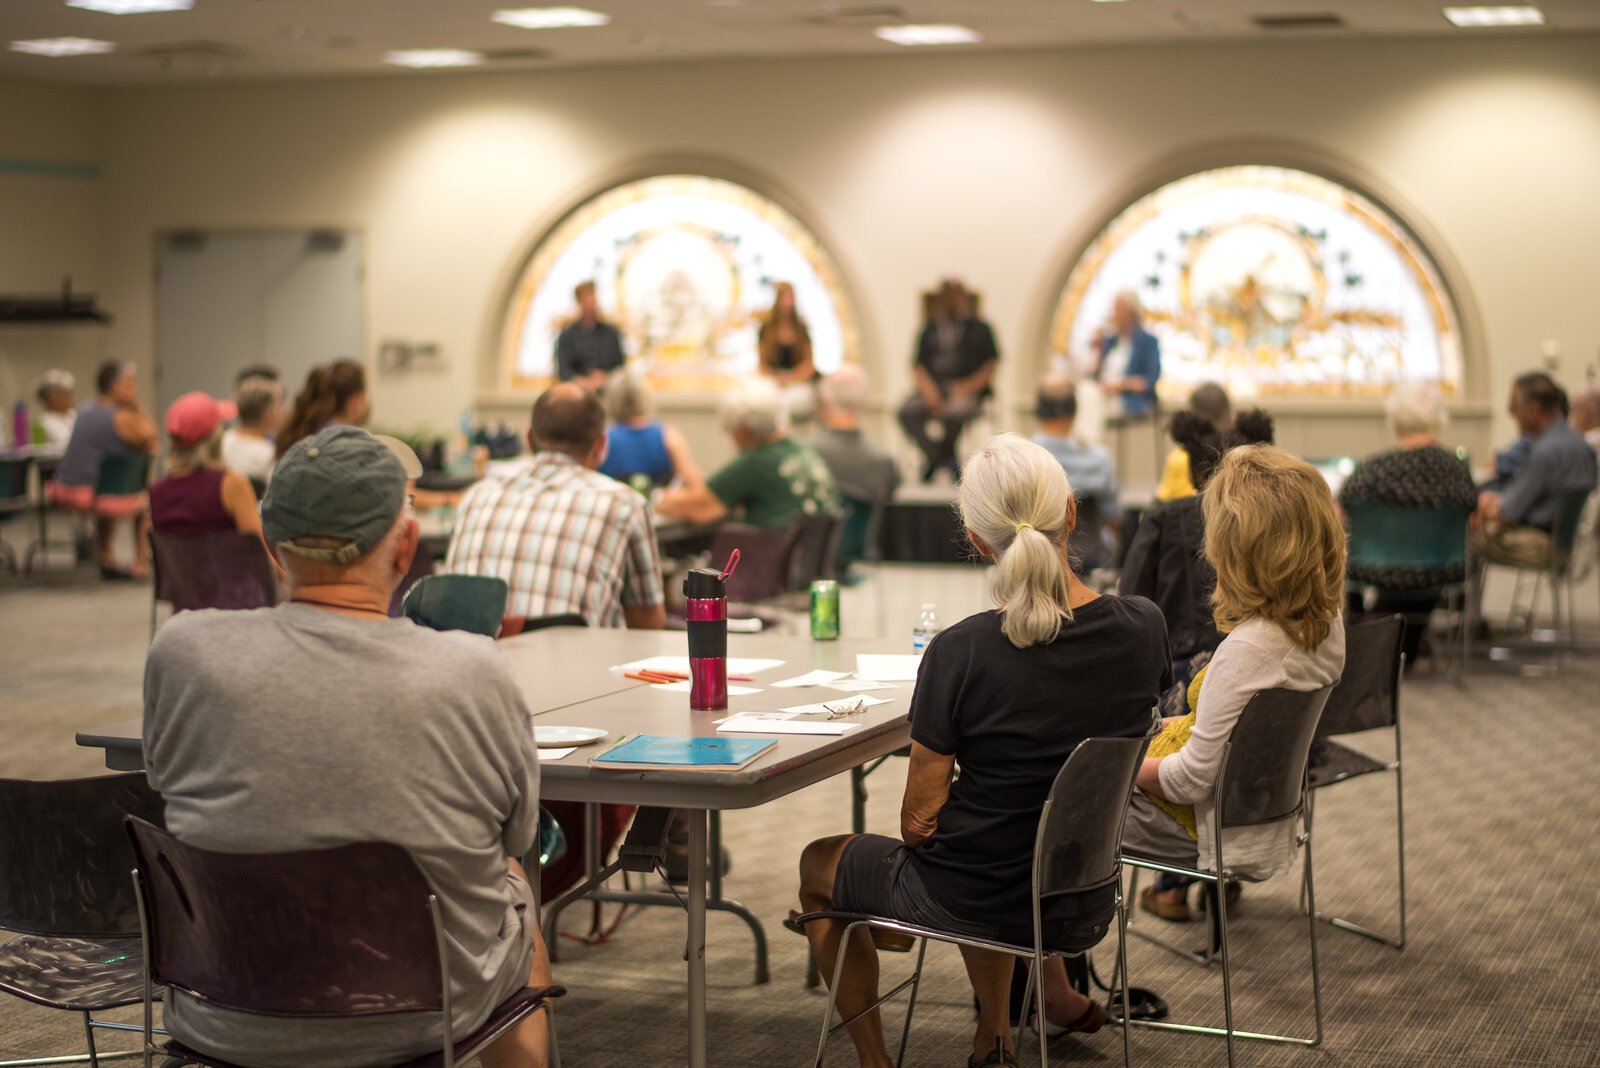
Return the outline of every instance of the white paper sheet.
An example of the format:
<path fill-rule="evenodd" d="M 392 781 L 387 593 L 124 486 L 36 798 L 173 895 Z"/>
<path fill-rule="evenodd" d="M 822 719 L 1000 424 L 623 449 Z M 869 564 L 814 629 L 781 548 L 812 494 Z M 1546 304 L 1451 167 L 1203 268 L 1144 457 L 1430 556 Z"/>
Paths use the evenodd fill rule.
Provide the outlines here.
<path fill-rule="evenodd" d="M 769 685 L 775 688 L 808 687 L 833 683 L 851 674 L 845 671 L 832 671 L 817 669 L 802 675 L 774 682 Z"/>
<path fill-rule="evenodd" d="M 685 694 L 693 692 L 690 681 L 681 681 L 673 684 L 658 684 L 652 687 L 655 691 L 678 694 Z M 727 692 L 730 697 L 756 694 L 761 692 L 760 688 L 740 686 L 735 684 L 728 684 Z"/>
<path fill-rule="evenodd" d="M 836 721 L 776 720 L 762 718 L 739 716 L 724 722 L 717 727 L 718 732 L 802 735 L 842 735 L 859 728 L 861 723 Z"/>
<path fill-rule="evenodd" d="M 690 672 L 688 656 L 657 656 L 611 667 L 611 671 L 626 672 L 653 671 L 671 671 L 686 675 Z M 785 661 L 778 659 L 746 658 L 728 658 L 726 671 L 731 675 L 751 675 L 783 665 Z"/>
<path fill-rule="evenodd" d="M 886 689 L 894 689 L 896 684 L 853 678 L 841 678 L 841 679 L 823 684 L 827 688 L 850 692 L 861 692 Z"/>
<path fill-rule="evenodd" d="M 921 657 L 915 654 L 858 654 L 856 673 L 857 677 L 866 680 L 885 682 L 900 682 L 915 681 Z"/>
<path fill-rule="evenodd" d="M 827 716 L 842 708 L 848 708 L 857 704 L 863 709 L 877 705 L 889 703 L 887 699 L 871 697 L 869 694 L 835 699 L 829 701 L 786 707 L 782 711 L 801 716 Z"/>
<path fill-rule="evenodd" d="M 538 750 L 539 759 L 542 761 L 548 761 L 559 760 L 575 752 L 577 747 L 569 747 L 567 748 L 542 748 Z"/>

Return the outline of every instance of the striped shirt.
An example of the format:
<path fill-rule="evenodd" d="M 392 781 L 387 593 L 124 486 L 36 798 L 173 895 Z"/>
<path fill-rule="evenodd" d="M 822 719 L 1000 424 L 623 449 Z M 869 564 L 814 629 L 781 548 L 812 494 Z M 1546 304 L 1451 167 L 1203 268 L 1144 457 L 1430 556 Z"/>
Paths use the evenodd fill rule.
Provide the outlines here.
<path fill-rule="evenodd" d="M 619 627 L 624 625 L 623 608 L 662 604 L 664 592 L 655 534 L 645 499 L 633 489 L 587 468 L 564 454 L 547 451 L 535 454 L 516 474 L 480 480 L 463 497 L 445 563 L 445 572 L 502 578 L 510 588 L 506 614 L 534 617 L 576 612 L 592 626 Z"/>

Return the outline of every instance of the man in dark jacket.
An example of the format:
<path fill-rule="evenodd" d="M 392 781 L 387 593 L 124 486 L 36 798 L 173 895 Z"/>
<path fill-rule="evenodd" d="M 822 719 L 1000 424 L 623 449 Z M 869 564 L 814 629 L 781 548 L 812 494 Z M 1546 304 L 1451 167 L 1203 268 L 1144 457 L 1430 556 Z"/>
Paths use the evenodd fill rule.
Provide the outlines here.
<path fill-rule="evenodd" d="M 898 415 L 902 425 L 926 458 L 921 480 L 928 483 L 939 469 L 946 468 L 959 478 L 956 444 L 962 430 L 979 412 L 983 399 L 988 395 L 999 354 L 991 326 L 974 314 L 973 297 L 960 282 L 949 278 L 942 283 L 930 315 L 919 336 L 913 369 L 917 390 L 902 406 Z"/>

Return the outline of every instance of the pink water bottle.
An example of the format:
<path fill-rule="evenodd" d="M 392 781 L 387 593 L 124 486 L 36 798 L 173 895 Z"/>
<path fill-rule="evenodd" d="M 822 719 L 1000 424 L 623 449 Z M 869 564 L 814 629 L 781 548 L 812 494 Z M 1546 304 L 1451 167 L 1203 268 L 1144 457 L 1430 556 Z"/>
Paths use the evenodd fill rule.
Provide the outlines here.
<path fill-rule="evenodd" d="M 728 708 L 727 673 L 727 606 L 726 581 L 738 563 L 739 553 L 735 549 L 723 571 L 707 568 L 692 569 L 684 579 L 691 685 L 690 708 L 699 711 L 719 711 Z"/>
<path fill-rule="evenodd" d="M 27 406 L 25 401 L 19 399 L 14 406 L 13 415 L 13 447 L 20 450 L 32 445 L 31 423 Z"/>

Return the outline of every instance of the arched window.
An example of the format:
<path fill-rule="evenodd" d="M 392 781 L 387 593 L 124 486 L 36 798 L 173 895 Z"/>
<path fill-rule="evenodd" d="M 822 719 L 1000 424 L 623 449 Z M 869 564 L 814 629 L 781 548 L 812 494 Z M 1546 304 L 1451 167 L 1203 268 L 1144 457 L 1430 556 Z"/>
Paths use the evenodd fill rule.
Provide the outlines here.
<path fill-rule="evenodd" d="M 603 192 L 567 215 L 538 242 L 513 290 L 504 321 L 501 346 L 502 382 L 514 389 L 540 388 L 554 378 L 553 352 L 556 335 L 575 313 L 573 288 L 582 281 L 594 281 L 601 315 L 620 328 L 630 365 L 639 367 L 659 389 L 714 390 L 731 378 L 752 373 L 757 365 L 757 331 L 779 281 L 794 285 L 797 309 L 809 326 L 816 369 L 824 374 L 858 355 L 858 321 L 833 258 L 809 230 L 777 203 L 735 182 L 700 175 L 670 174 L 629 182 Z"/>
<path fill-rule="evenodd" d="M 1200 381 L 1218 380 L 1242 394 L 1355 397 L 1380 395 L 1402 379 L 1437 382 L 1448 395 L 1458 395 L 1462 384 L 1461 320 L 1434 260 L 1404 224 L 1363 194 L 1312 173 L 1285 167 L 1250 165 L 1208 169 L 1165 185 L 1125 208 L 1091 241 L 1074 267 L 1057 304 L 1050 337 L 1055 359 L 1087 374 L 1095 364 L 1093 336 L 1106 323 L 1116 294 L 1129 289 L 1139 296 L 1146 328 L 1161 341 L 1163 392 L 1181 398 Z"/>

